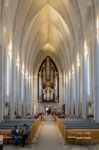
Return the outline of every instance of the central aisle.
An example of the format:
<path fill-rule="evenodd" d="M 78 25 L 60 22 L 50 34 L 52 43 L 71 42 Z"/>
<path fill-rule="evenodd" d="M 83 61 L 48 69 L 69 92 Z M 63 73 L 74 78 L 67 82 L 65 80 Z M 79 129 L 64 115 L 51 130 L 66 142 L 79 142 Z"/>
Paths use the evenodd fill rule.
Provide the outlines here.
<path fill-rule="evenodd" d="M 91 150 L 89 149 L 94 150 L 99 150 L 99 143 L 98 145 L 94 145 L 84 146 L 76 145 L 64 144 L 63 138 L 62 137 L 56 125 L 51 116 L 47 116 L 45 120 L 42 124 L 35 137 L 33 141 L 33 144 L 27 144 L 24 149 L 27 150 Z M 4 150 L 22 150 L 23 148 L 19 145 L 20 146 L 10 145 L 4 145 Z"/>
<path fill-rule="evenodd" d="M 51 116 L 47 116 L 45 120 L 42 124 L 41 129 L 40 129 L 38 138 L 36 139 L 36 143 L 34 143 L 33 150 L 64 150 L 64 146 L 63 141 L 59 133 L 56 125 Z"/>

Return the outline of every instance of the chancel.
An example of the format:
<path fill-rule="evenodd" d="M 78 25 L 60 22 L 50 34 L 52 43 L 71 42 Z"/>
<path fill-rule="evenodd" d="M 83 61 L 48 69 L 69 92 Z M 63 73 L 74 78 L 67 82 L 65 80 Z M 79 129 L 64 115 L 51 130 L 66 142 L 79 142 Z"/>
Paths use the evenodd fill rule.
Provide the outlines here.
<path fill-rule="evenodd" d="M 0 150 L 4 148 L 4 150 L 20 148 L 19 147 L 24 146 L 27 150 L 31 149 L 36 150 L 52 150 L 85 149 L 90 150 L 88 149 L 99 150 L 99 0 L 0 0 Z M 17 137 L 12 135 L 13 128 L 16 129 L 16 125 L 19 131 L 14 133 L 16 133 Z M 29 131 L 27 135 L 23 132 L 29 128 Z M 15 139 L 21 139 L 18 141 Z"/>

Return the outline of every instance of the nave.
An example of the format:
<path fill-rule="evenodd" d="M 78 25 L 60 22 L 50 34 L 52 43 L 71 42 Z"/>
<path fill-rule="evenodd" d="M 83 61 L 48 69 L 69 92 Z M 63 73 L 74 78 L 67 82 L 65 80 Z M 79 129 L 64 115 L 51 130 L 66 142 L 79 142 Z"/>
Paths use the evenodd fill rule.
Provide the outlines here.
<path fill-rule="evenodd" d="M 26 145 L 24 149 L 25 149 L 26 150 L 92 150 L 90 149 L 94 150 L 98 150 L 99 148 L 99 144 L 93 145 L 80 145 L 68 144 L 64 144 L 64 141 L 56 125 L 51 116 L 46 116 L 46 118 L 44 122 L 42 122 L 42 123 L 32 143 L 33 144 L 30 144 Z M 21 146 L 9 145 L 4 145 L 4 150 L 14 150 L 18 149 L 19 150 L 23 149 Z"/>
<path fill-rule="evenodd" d="M 0 129 L 1 127 L 0 135 L 7 134 L 8 130 L 12 129 L 14 121 L 17 119 L 29 116 L 34 116 L 40 113 L 47 114 L 45 115 L 56 113 L 71 117 L 81 118 L 87 120 L 92 120 L 95 124 L 95 128 L 99 122 L 99 0 L 0 0 Z M 41 129 L 38 134 L 36 142 L 30 145 L 25 149 L 43 149 L 43 146 L 50 145 L 55 149 L 59 149 L 59 145 L 66 149 L 81 148 L 80 146 L 64 145 L 56 133 L 59 132 L 56 126 L 50 117 L 47 116 L 46 121 L 42 123 Z M 15 149 L 20 148 L 13 145 L 11 146 L 4 146 L 4 149 Z M 36 125 L 36 119 L 32 120 L 33 121 L 28 120 L 28 124 L 32 126 Z M 75 122 L 71 128 L 83 128 L 81 123 L 78 127 Z M 31 141 L 38 128 L 32 128 L 36 130 L 32 132 L 30 140 Z M 91 149 L 99 149 L 98 146 L 92 146 Z M 22 126 L 23 124 L 21 119 L 18 125 Z M 88 124 L 84 123 L 84 128 L 88 128 Z M 97 136 L 99 141 L 98 133 L 93 135 L 93 137 Z M 50 134 L 54 135 L 52 139 Z M 43 144 L 44 138 L 46 142 Z M 51 131 L 46 133 L 46 130 Z M 94 132 L 97 132 L 96 128 Z M 54 139 L 56 143 L 53 143 Z M 88 148 L 88 146 L 83 148 Z"/>

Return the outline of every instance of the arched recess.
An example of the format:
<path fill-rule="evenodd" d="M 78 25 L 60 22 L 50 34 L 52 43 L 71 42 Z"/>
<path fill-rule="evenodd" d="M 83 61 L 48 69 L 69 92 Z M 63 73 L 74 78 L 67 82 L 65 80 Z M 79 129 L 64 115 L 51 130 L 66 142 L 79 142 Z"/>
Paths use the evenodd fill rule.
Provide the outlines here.
<path fill-rule="evenodd" d="M 58 103 L 59 101 L 59 73 L 57 68 L 55 64 L 52 59 L 48 56 L 47 56 L 42 63 L 39 69 L 38 76 L 38 102 L 43 103 Z"/>
<path fill-rule="evenodd" d="M 50 56 L 55 63 L 57 67 L 58 65 L 59 79 L 59 86 L 60 84 L 59 89 L 59 103 L 53 103 L 53 105 L 54 109 L 57 105 L 57 107 L 61 107 L 61 106 L 63 103 L 63 93 L 62 95 L 63 89 L 62 91 L 63 87 L 63 80 L 62 82 L 63 69 L 64 67 L 56 56 L 57 55 L 55 55 L 52 53 L 48 52 L 44 53 L 41 51 L 40 51 L 36 58 L 33 67 L 32 65 L 33 69 L 33 88 L 34 86 L 33 91 L 33 107 L 36 107 L 32 109 L 34 109 L 34 112 L 42 110 L 41 111 L 45 110 L 43 109 L 45 104 L 42 105 L 41 103 L 38 103 L 38 86 L 37 88 L 38 84 L 38 74 L 40 66 L 44 59 L 48 56 Z M 39 59 L 39 63 L 38 61 Z"/>

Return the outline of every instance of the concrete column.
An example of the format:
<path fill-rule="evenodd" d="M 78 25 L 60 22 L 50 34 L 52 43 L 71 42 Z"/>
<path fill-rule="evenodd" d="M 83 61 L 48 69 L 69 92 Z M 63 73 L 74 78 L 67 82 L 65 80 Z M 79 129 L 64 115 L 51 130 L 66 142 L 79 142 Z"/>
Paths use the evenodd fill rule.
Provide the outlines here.
<path fill-rule="evenodd" d="M 79 112 L 80 100 L 80 67 L 78 65 L 76 71 L 75 75 L 76 77 L 75 76 L 76 80 L 76 103 L 75 106 L 76 104 L 75 109 L 75 115 L 78 116 L 79 116 Z"/>
<path fill-rule="evenodd" d="M 83 67 L 82 65 L 83 69 L 83 101 L 82 110 L 82 114 L 83 118 L 87 118 L 88 111 L 87 113 L 88 109 L 87 111 L 87 107 L 88 101 L 87 103 L 88 99 L 88 84 L 86 83 L 88 83 L 87 79 L 88 81 L 87 76 L 88 69 L 87 62 L 87 58 L 85 61 L 84 55 L 84 53 L 82 57 L 83 57 L 83 65 L 82 63 Z"/>
<path fill-rule="evenodd" d="M 68 114 L 68 80 L 66 76 L 66 95 L 65 108 L 65 113 Z"/>
<path fill-rule="evenodd" d="M 31 103 L 32 109 L 32 113 L 34 113 L 34 93 L 33 89 L 34 85 L 33 87 L 34 84 L 33 79 L 32 77 L 31 88 L 31 96 L 32 100 Z"/>
<path fill-rule="evenodd" d="M 15 71 L 15 76 L 14 76 L 14 87 L 15 87 L 15 91 L 14 91 L 15 104 L 16 104 L 16 114 L 19 114 L 19 112 L 18 112 L 18 83 L 19 81 L 18 81 L 18 69 L 15 63 L 15 68 L 14 71 Z M 16 63 L 16 62 L 15 62 Z"/>
<path fill-rule="evenodd" d="M 28 113 L 30 113 L 30 105 L 31 101 L 30 96 L 30 77 L 28 77 Z"/>
<path fill-rule="evenodd" d="M 67 107 L 66 104 L 67 106 L 67 90 L 66 79 L 66 75 L 64 75 L 64 103 L 62 104 L 65 104 L 65 112 L 67 115 L 67 109 L 66 111 Z"/>
<path fill-rule="evenodd" d="M 71 74 L 71 92 L 70 90 L 71 94 L 71 114 L 74 115 L 74 78 L 72 72 Z"/>
<path fill-rule="evenodd" d="M 93 17 L 94 26 L 93 31 L 94 29 L 93 33 L 94 45 L 94 82 L 93 86 L 94 84 L 93 92 L 94 106 L 94 117 L 95 121 L 99 122 L 99 1 L 97 0 L 95 0 L 95 13 Z"/>
<path fill-rule="evenodd" d="M 37 90 L 38 92 L 37 87 L 37 77 L 34 76 L 33 87 L 33 91 L 34 91 L 33 95 L 34 103 L 33 102 L 34 106 L 33 104 L 34 108 L 33 106 L 34 110 L 34 114 L 35 113 L 39 111 L 38 108 L 38 99 Z"/>
<path fill-rule="evenodd" d="M 26 79 L 24 75 L 24 94 L 23 101 L 24 99 L 23 104 L 23 114 L 26 115 L 27 113 L 27 105 L 26 92 Z"/>
<path fill-rule="evenodd" d="M 69 77 L 68 84 L 68 114 L 71 114 L 71 81 Z"/>
<path fill-rule="evenodd" d="M 0 123 L 3 119 L 3 59 L 4 61 L 3 57 L 4 57 L 3 51 L 4 53 L 3 48 L 3 0 L 1 0 L 0 3 Z"/>
<path fill-rule="evenodd" d="M 15 69 L 14 71 L 15 67 L 14 59 L 14 55 L 13 52 L 10 60 L 10 69 L 9 82 L 10 80 L 9 84 L 10 82 L 9 87 L 9 113 L 10 119 L 13 119 L 14 117 L 14 110 L 15 112 L 14 107 L 14 79 Z"/>
<path fill-rule="evenodd" d="M 27 113 L 29 113 L 29 79 L 27 77 L 26 82 L 26 101 Z"/>
<path fill-rule="evenodd" d="M 18 114 L 21 115 L 22 115 L 22 103 L 21 99 L 22 85 L 22 75 L 20 69 L 18 71 L 18 75 L 17 73 L 18 77 L 18 82 L 17 80 L 18 84 Z"/>
<path fill-rule="evenodd" d="M 14 97 L 13 102 L 14 100 L 14 116 L 17 111 L 17 69 L 15 64 L 14 71 Z"/>
<path fill-rule="evenodd" d="M 74 110 L 73 114 L 75 115 L 76 107 L 75 108 L 76 100 L 76 77 L 75 70 L 77 69 L 74 69 L 73 76 L 73 110 Z"/>
<path fill-rule="evenodd" d="M 30 101 L 29 106 L 30 110 L 29 108 L 29 113 L 32 114 L 32 83 L 30 82 L 32 82 L 30 78 L 29 87 L 29 101 Z"/>
<path fill-rule="evenodd" d="M 27 86 L 28 90 L 27 88 L 28 92 L 28 113 L 32 114 L 31 113 L 31 79 L 30 74 L 27 82 L 28 82 L 28 88 Z"/>
<path fill-rule="evenodd" d="M 22 115 L 26 115 L 26 87 L 25 83 L 26 79 L 25 78 L 25 74 L 22 74 L 22 78 L 23 82 L 22 85 L 23 83 L 22 88 Z"/>
<path fill-rule="evenodd" d="M 64 100 L 63 104 L 65 104 L 66 98 L 66 78 L 64 73 Z"/>
<path fill-rule="evenodd" d="M 28 88 L 29 94 L 29 112 L 31 115 L 31 83 L 30 85 L 31 79 L 29 75 L 29 84 Z"/>
<path fill-rule="evenodd" d="M 95 69 L 95 83 L 96 89 L 95 87 L 96 91 L 95 89 L 96 98 L 94 102 L 94 116 L 96 121 L 99 122 L 99 46 L 97 42 L 96 49 L 96 60 L 95 64 L 96 62 L 95 66 L 96 64 Z"/>
<path fill-rule="evenodd" d="M 28 84 L 27 91 L 28 89 L 27 93 L 28 91 L 28 104 L 27 102 L 28 106 L 28 113 L 30 113 L 30 105 L 31 101 L 30 96 L 30 77 L 28 77 L 28 82 L 27 80 Z"/>
<path fill-rule="evenodd" d="M 5 103 L 8 102 L 7 89 L 7 56 L 6 47 L 3 49 L 5 49 L 4 52 L 5 50 L 4 59 L 4 82 L 3 86 L 4 85 L 3 89 L 4 89 L 3 93 L 3 97 L 4 103 L 3 101 L 4 105 L 4 109 L 3 110 L 4 116 L 7 116 L 8 114 L 8 106 L 5 106 Z"/>

